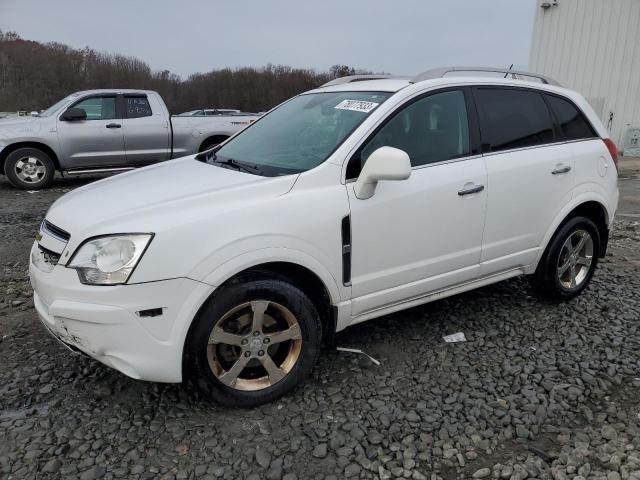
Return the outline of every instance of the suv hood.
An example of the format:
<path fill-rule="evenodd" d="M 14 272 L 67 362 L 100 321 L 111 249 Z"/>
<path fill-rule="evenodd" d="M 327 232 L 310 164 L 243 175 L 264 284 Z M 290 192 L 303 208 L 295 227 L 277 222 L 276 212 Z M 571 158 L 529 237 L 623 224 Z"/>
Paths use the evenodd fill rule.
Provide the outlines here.
<path fill-rule="evenodd" d="M 168 229 L 188 221 L 195 221 L 199 218 L 209 218 L 222 211 L 284 194 L 290 190 L 297 179 L 297 175 L 277 177 L 263 177 L 200 162 L 191 157 L 168 161 L 114 176 L 79 188 L 65 195 L 53 204 L 46 216 L 47 220 L 71 234 L 71 244 L 96 235 L 131 232 L 156 232 Z"/>

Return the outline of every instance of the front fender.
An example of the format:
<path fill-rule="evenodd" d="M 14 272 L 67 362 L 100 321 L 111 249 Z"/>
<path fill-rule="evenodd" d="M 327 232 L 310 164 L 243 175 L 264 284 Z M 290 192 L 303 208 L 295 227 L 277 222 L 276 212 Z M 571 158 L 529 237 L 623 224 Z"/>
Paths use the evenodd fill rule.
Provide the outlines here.
<path fill-rule="evenodd" d="M 325 286 L 330 296 L 332 304 L 336 304 L 343 300 L 343 296 L 334 276 L 323 264 L 311 255 L 303 251 L 286 247 L 268 247 L 246 252 L 232 257 L 227 261 L 217 266 L 202 278 L 201 282 L 217 287 L 233 276 L 245 270 L 262 264 L 274 262 L 284 262 L 296 264 L 306 268 L 318 276 Z"/>
<path fill-rule="evenodd" d="M 4 160 L 9 153 L 17 148 L 26 147 L 40 148 L 49 154 L 53 154 L 53 163 L 61 161 L 58 138 L 54 123 L 52 123 L 45 118 L 38 119 L 34 118 L 29 120 L 16 121 L 6 120 L 0 126 L 0 160 Z"/>

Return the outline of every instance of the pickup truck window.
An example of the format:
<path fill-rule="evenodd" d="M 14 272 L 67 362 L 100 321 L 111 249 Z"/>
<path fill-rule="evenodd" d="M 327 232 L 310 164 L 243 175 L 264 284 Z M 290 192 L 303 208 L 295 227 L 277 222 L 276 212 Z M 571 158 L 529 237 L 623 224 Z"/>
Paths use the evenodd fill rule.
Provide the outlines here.
<path fill-rule="evenodd" d="M 126 114 L 127 118 L 139 118 L 153 115 L 152 114 L 152 110 L 148 101 L 147 97 L 135 96 L 125 96 L 125 100 Z"/>
<path fill-rule="evenodd" d="M 227 142 L 215 153 L 219 162 L 231 159 L 254 167 L 260 175 L 273 176 L 304 172 L 322 164 L 340 144 L 383 102 L 392 94 L 385 92 L 352 92 L 343 91 L 299 95 L 285 103 Z"/>
<path fill-rule="evenodd" d="M 75 108 L 84 109 L 87 115 L 86 120 L 101 120 L 116 119 L 116 96 L 106 97 L 99 96 L 97 97 L 93 97 L 87 98 L 73 105 Z"/>

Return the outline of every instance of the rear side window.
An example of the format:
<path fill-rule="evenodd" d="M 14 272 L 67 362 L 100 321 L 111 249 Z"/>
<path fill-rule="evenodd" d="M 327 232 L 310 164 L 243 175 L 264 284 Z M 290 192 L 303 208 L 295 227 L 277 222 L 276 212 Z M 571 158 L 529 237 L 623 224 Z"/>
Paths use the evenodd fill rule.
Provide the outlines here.
<path fill-rule="evenodd" d="M 139 118 L 153 115 L 148 99 L 145 97 L 131 97 L 127 96 L 125 99 L 125 107 L 127 118 Z"/>
<path fill-rule="evenodd" d="M 475 92 L 480 118 L 483 146 L 485 151 L 500 151 L 541 145 L 553 142 L 554 136 L 553 124 L 550 113 L 540 93 L 526 90 L 497 88 L 477 88 Z"/>
<path fill-rule="evenodd" d="M 590 139 L 596 137 L 595 132 L 582 113 L 569 101 L 553 95 L 546 95 L 546 98 L 562 133 L 564 140 L 571 140 Z"/>

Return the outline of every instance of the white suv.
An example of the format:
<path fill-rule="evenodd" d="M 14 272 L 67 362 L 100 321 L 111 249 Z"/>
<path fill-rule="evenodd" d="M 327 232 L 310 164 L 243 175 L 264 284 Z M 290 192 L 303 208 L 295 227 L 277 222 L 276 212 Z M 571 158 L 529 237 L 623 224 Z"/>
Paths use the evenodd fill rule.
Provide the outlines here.
<path fill-rule="evenodd" d="M 545 78 L 509 72 L 510 78 L 452 75 L 446 70 L 426 72 L 412 79 L 346 77 L 290 99 L 223 144 L 201 154 L 159 164 L 87 185 L 64 196 L 49 209 L 32 249 L 30 269 L 35 305 L 43 324 L 66 345 L 134 378 L 162 382 L 192 380 L 213 399 L 231 405 L 253 405 L 277 398 L 302 381 L 311 371 L 323 342 L 331 344 L 335 333 L 362 321 L 520 275 L 530 275 L 534 286 L 548 297 L 561 301 L 577 295 L 588 285 L 599 258 L 604 255 L 618 200 L 616 147 L 585 98 Z"/>

